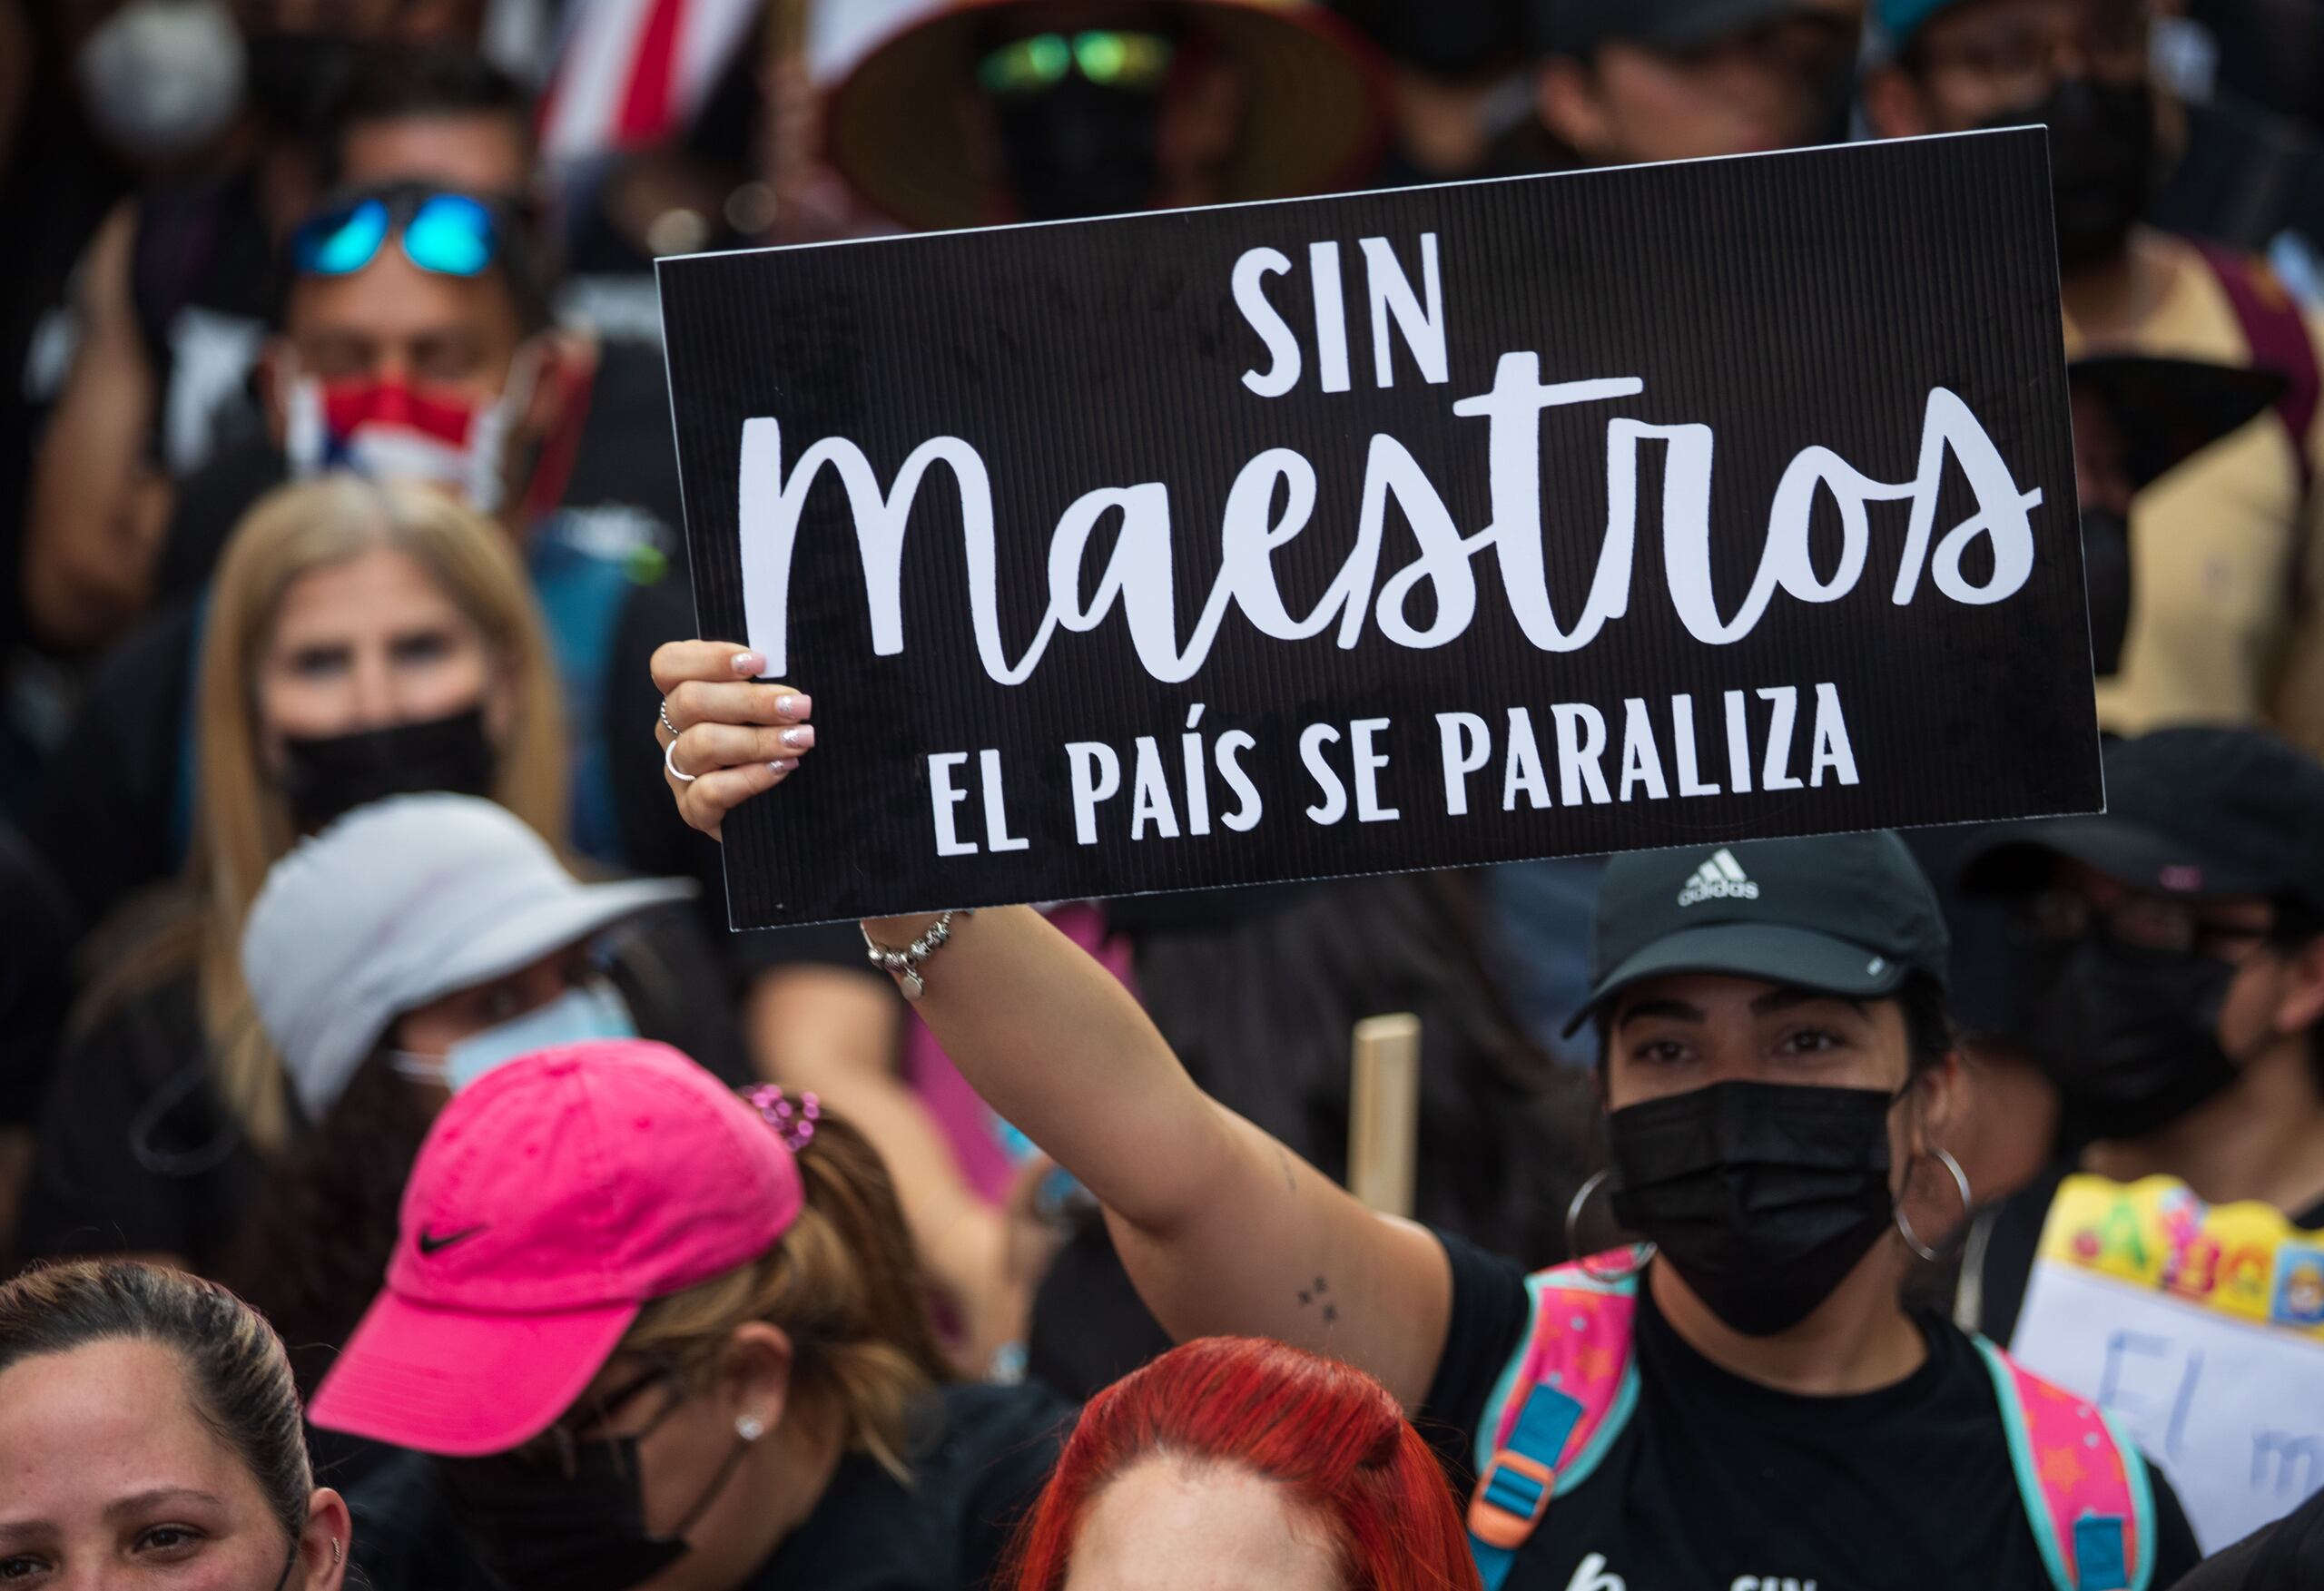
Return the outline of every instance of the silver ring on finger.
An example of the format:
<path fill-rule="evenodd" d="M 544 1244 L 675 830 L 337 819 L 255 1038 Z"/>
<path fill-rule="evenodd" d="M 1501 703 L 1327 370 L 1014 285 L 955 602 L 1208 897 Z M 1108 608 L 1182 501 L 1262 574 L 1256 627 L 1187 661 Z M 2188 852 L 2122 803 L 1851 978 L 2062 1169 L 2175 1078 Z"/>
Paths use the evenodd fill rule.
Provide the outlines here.
<path fill-rule="evenodd" d="M 688 773 L 677 769 L 675 764 L 675 751 L 676 742 L 675 738 L 665 745 L 665 771 L 673 778 L 683 783 L 694 783 L 701 776 Z"/>
<path fill-rule="evenodd" d="M 668 712 L 668 698 L 664 696 L 658 709 L 658 716 L 661 726 L 669 731 L 674 740 L 680 732 L 678 728 L 673 722 Z"/>

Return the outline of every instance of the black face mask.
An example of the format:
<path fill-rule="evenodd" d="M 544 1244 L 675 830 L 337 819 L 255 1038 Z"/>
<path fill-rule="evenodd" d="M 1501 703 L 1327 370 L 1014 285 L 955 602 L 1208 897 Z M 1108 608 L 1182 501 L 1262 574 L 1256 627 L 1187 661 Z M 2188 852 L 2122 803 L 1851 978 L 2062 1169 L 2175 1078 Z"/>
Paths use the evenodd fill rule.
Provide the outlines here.
<path fill-rule="evenodd" d="M 2094 676 L 2102 680 L 2118 673 L 2131 612 L 2132 579 L 2127 521 L 2120 515 L 2102 507 L 2083 507 L 2080 516 Z"/>
<path fill-rule="evenodd" d="M 1157 144 L 1159 101 L 1155 93 L 1094 84 L 1076 74 L 1037 93 L 995 101 L 1005 179 L 1024 221 L 1074 219 L 1143 210 L 1154 198 L 1158 183 Z"/>
<path fill-rule="evenodd" d="M 489 797 L 497 761 L 478 707 L 439 719 L 331 737 L 286 740 L 282 783 L 296 823 L 302 831 L 314 831 L 352 809 L 392 795 L 438 791 Z"/>
<path fill-rule="evenodd" d="M 2157 134 L 2153 94 L 2145 83 L 2117 85 L 2074 78 L 2059 81 L 2043 101 L 1990 118 L 1984 125 L 1996 127 L 2038 123 L 2048 128 L 2057 237 L 2062 269 L 2071 271 L 2117 254 L 2152 196 L 2158 174 Z"/>
<path fill-rule="evenodd" d="M 1728 1081 L 1614 1111 L 1610 1117 L 1614 1213 L 1625 1227 L 1652 1241 L 1691 1290 L 1728 1327 L 1753 1337 L 1780 1332 L 1798 1323 L 1822 1303 L 1886 1230 L 1893 1217 L 1887 1116 L 1895 1096 L 1878 1090 Z"/>
<path fill-rule="evenodd" d="M 2238 1080 L 2241 1070 L 2219 1045 L 2219 1017 L 2238 967 L 2216 958 L 2121 946 L 2102 935 L 2044 949 L 2029 980 L 2028 1041 L 2045 1071 L 2058 1085 L 2070 1125 L 2097 1138 L 2137 1137 L 2159 1128 L 2224 1091 Z"/>
<path fill-rule="evenodd" d="M 341 87 L 360 60 L 361 47 L 358 41 L 337 34 L 310 33 L 269 33 L 251 35 L 246 41 L 247 78 L 249 97 L 278 132 L 302 137 L 319 137 L 327 131 L 331 107 Z"/>
<path fill-rule="evenodd" d="M 505 1455 L 474 1460 L 439 1460 L 434 1468 L 454 1520 L 482 1565 L 510 1591 L 626 1591 L 660 1573 L 689 1549 L 684 1536 L 722 1492 L 749 1446 L 739 1439 L 706 1490 L 668 1536 L 654 1536 L 645 1524 L 637 1436 L 578 1440 L 572 1444 L 572 1474 L 555 1465 Z"/>

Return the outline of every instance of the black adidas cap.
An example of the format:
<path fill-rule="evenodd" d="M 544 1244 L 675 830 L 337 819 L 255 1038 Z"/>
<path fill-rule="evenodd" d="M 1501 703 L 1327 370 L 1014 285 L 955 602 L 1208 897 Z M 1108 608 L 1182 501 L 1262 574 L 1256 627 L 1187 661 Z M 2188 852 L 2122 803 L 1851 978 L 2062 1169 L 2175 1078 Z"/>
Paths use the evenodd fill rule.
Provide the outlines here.
<path fill-rule="evenodd" d="M 1648 978 L 1682 972 L 1742 976 L 1856 998 L 1892 995 L 1914 971 L 1946 983 L 1948 936 L 1935 892 L 1909 851 L 1893 832 L 1881 832 L 1715 845 L 1616 855 L 1601 878 L 1593 914 L 1590 1000 L 1566 1027 L 1570 1036 L 1621 990 Z"/>
<path fill-rule="evenodd" d="M 2199 899 L 2250 896 L 2297 902 L 2314 916 L 2324 917 L 2324 764 L 2274 735 L 2244 727 L 2184 727 L 2109 742 L 2103 752 L 2108 812 L 2101 816 L 2047 820 L 2015 826 L 1966 862 L 1962 881 L 1970 894 L 2005 898 L 2031 893 L 2047 885 L 2061 855 L 2073 858 L 2126 886 L 2150 893 Z"/>

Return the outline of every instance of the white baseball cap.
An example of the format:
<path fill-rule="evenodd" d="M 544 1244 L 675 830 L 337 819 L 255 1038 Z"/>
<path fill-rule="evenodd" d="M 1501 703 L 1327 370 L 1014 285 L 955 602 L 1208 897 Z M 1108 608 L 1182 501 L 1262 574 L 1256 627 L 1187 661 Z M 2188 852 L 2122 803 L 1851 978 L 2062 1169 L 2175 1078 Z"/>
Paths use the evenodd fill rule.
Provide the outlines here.
<path fill-rule="evenodd" d="M 396 1017 L 448 994 L 505 976 L 647 908 L 695 893 L 687 879 L 645 879 L 586 885 L 573 877 L 546 841 L 511 811 L 478 797 L 437 793 L 396 797 L 357 809 L 295 848 L 270 870 L 246 920 L 241 952 L 245 982 L 309 1120 L 320 1118 Z"/>

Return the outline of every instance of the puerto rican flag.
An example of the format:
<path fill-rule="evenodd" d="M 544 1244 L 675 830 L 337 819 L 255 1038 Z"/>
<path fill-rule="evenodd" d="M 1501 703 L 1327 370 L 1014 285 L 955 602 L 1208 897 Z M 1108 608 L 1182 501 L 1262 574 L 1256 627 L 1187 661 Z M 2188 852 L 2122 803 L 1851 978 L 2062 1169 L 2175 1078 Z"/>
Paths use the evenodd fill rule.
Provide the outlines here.
<path fill-rule="evenodd" d="M 540 109 L 542 152 L 553 162 L 566 162 L 660 141 L 684 130 L 737 49 L 743 47 L 763 8 L 763 0 L 572 0 Z"/>

